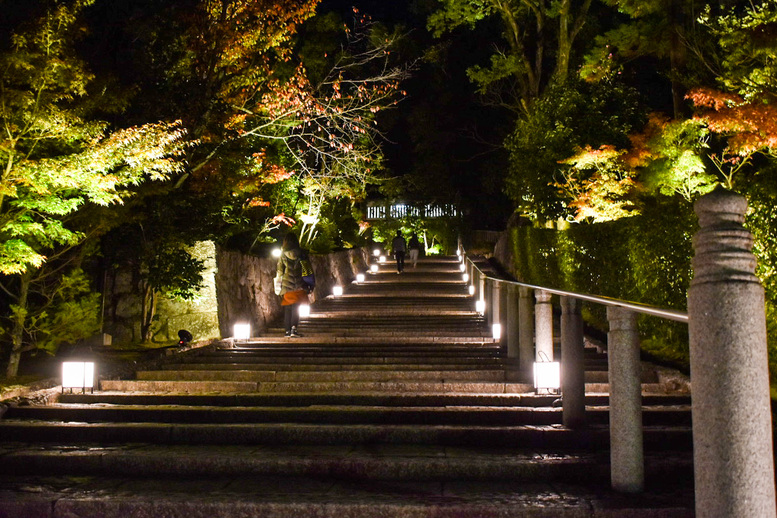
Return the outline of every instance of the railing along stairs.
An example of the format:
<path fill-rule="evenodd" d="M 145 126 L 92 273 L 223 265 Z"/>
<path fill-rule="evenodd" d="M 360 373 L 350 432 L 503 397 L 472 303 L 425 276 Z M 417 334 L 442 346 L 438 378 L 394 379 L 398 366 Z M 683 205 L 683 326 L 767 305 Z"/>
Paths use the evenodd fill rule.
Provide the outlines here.
<path fill-rule="evenodd" d="M 605 305 L 609 327 L 607 335 L 610 418 L 611 483 L 614 489 L 625 492 L 641 492 L 644 487 L 644 473 L 640 344 L 637 323 L 638 314 L 689 324 L 696 516 L 776 517 L 771 413 L 763 288 L 755 274 L 755 259 L 752 253 L 753 238 L 743 225 L 747 202 L 742 196 L 720 189 L 702 197 L 694 204 L 701 228 L 694 237 L 693 279 L 688 294 L 688 313 L 595 295 L 574 292 L 497 278 L 486 273 L 459 247 L 462 274 L 475 298 L 477 310 L 482 313 L 506 346 L 507 359 L 514 359 L 522 373 L 531 372 L 534 365 L 554 359 L 552 295 L 560 299 L 560 386 L 564 426 L 572 428 L 585 426 L 584 338 L 581 303 Z"/>

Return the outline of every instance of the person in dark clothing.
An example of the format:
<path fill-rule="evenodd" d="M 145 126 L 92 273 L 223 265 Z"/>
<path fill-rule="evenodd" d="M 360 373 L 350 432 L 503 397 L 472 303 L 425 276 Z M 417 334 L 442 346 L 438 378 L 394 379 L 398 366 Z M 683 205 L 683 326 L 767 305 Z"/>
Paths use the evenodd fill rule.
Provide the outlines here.
<path fill-rule="evenodd" d="M 413 233 L 408 244 L 409 250 L 409 257 L 413 264 L 414 269 L 417 265 L 417 261 L 419 256 L 420 250 L 420 243 L 418 239 L 417 234 Z"/>
<path fill-rule="evenodd" d="M 397 266 L 397 273 L 401 273 L 404 269 L 404 261 L 405 255 L 407 248 L 406 240 L 402 235 L 400 230 L 397 230 L 396 235 L 392 241 L 392 250 L 396 260 Z"/>
<path fill-rule="evenodd" d="M 297 337 L 302 336 L 296 331 L 299 323 L 299 305 L 308 303 L 308 291 L 303 280 L 303 269 L 310 269 L 309 260 L 306 252 L 300 248 L 297 236 L 289 232 L 284 238 L 281 256 L 278 261 L 275 281 L 276 291 L 282 298 L 281 304 L 284 308 L 284 315 L 285 337 Z"/>

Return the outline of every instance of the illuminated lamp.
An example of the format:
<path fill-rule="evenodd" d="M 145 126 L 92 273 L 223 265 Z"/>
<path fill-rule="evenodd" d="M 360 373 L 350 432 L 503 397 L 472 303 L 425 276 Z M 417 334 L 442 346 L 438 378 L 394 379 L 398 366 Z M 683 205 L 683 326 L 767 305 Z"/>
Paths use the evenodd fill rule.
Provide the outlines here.
<path fill-rule="evenodd" d="M 378 265 L 376 264 L 372 264 L 370 268 L 370 271 L 373 273 L 377 273 L 378 271 Z"/>
<path fill-rule="evenodd" d="M 475 286 L 473 285 L 469 285 L 468 289 L 469 295 L 474 295 L 475 293 Z"/>
<path fill-rule="evenodd" d="M 476 311 L 481 315 L 485 314 L 486 304 L 484 299 L 479 299 L 476 303 Z"/>
<path fill-rule="evenodd" d="M 274 248 L 271 253 L 272 257 L 276 258 L 280 258 L 282 254 L 282 250 L 279 248 Z"/>
<path fill-rule="evenodd" d="M 68 387 L 72 392 L 74 388 L 81 388 L 84 394 L 87 388 L 93 393 L 94 391 L 95 369 L 95 363 L 92 361 L 66 361 L 62 363 L 62 393 Z"/>
<path fill-rule="evenodd" d="M 356 282 L 359 283 L 363 283 L 365 280 L 365 275 L 362 273 L 358 273 L 356 276 Z"/>
<path fill-rule="evenodd" d="M 386 257 L 385 255 L 381 255 L 379 258 L 379 262 L 381 263 L 385 263 L 386 261 Z"/>
<path fill-rule="evenodd" d="M 236 323 L 233 327 L 233 337 L 237 340 L 248 340 L 251 336 L 251 327 L 249 323 Z"/>
<path fill-rule="evenodd" d="M 501 337 L 502 331 L 502 327 L 500 323 L 493 323 L 492 326 L 492 336 L 495 340 L 499 340 Z"/>
<path fill-rule="evenodd" d="M 547 360 L 545 361 L 539 361 L 534 363 L 534 383 L 537 393 L 543 392 L 548 393 L 558 393 L 560 386 L 560 363 Z"/>
<path fill-rule="evenodd" d="M 373 256 L 376 257 L 380 256 L 380 250 L 378 249 L 374 249 L 373 252 Z"/>
<path fill-rule="evenodd" d="M 463 263 L 461 263 L 460 266 L 460 271 L 463 272 L 466 270 L 466 265 Z"/>
<path fill-rule="evenodd" d="M 299 317 L 301 318 L 305 318 L 310 316 L 310 309 L 311 309 L 309 304 L 300 304 L 299 307 Z"/>
<path fill-rule="evenodd" d="M 462 278 L 463 282 L 467 283 L 469 280 L 469 274 L 465 272 L 465 273 L 462 274 Z"/>
<path fill-rule="evenodd" d="M 334 286 L 333 285 L 332 292 L 335 298 L 343 295 L 343 287 L 338 285 Z"/>

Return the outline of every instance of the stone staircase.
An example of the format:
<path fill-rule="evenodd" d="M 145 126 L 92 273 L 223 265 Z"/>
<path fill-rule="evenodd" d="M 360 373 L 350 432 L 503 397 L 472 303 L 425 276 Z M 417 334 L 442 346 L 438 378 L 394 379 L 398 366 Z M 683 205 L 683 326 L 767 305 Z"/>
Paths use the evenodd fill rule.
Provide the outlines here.
<path fill-rule="evenodd" d="M 399 276 L 389 263 L 362 283 L 349 286 L 342 297 L 320 299 L 300 327 L 303 338 L 285 338 L 278 329 L 265 336 L 239 342 L 229 341 L 170 357 L 152 370 L 139 370 L 133 379 L 104 380 L 95 394 L 63 394 L 55 404 L 10 406 L 0 420 L 0 516 L 60 518 L 68 516 L 305 517 L 685 517 L 694 515 L 689 395 L 670 393 L 648 365 L 644 370 L 643 388 L 646 491 L 638 495 L 618 494 L 609 489 L 608 405 L 605 354 L 587 349 L 587 427 L 577 430 L 563 428 L 558 396 L 537 395 L 521 374 L 514 371 L 466 292 L 455 258 L 428 258 Z"/>

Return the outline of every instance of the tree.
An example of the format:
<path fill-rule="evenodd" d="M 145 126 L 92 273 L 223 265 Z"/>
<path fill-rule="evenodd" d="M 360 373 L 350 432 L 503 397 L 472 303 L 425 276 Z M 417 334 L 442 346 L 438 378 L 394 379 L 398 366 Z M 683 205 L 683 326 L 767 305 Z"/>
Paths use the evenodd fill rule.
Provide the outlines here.
<path fill-rule="evenodd" d="M 587 147 L 597 149 L 604 145 L 612 145 L 616 148 L 622 148 L 629 144 L 628 135 L 643 124 L 645 117 L 642 101 L 635 90 L 617 81 L 604 81 L 599 83 L 571 82 L 549 88 L 545 95 L 536 101 L 531 116 L 517 122 L 514 131 L 504 143 L 510 153 L 510 169 L 506 178 L 506 191 L 522 214 L 540 221 L 574 217 L 576 211 L 568 206 L 567 191 L 579 189 L 573 185 L 574 175 L 569 172 L 570 164 L 563 163 Z M 570 187 L 562 187 L 569 181 Z"/>
<path fill-rule="evenodd" d="M 489 67 L 476 66 L 470 69 L 470 78 L 480 86 L 481 93 L 487 93 L 501 83 L 507 82 L 512 93 L 504 105 L 511 106 L 520 113 L 530 113 L 532 104 L 543 92 L 546 86 L 563 84 L 569 76 L 572 56 L 576 41 L 586 22 L 592 0 L 561 0 L 557 2 L 547 2 L 543 0 L 439 0 L 441 8 L 430 16 L 428 25 L 436 37 L 459 27 L 472 27 L 488 19 L 498 18 L 506 45 L 494 52 Z"/>
<path fill-rule="evenodd" d="M 267 229 L 281 216 L 302 221 L 303 241 L 312 241 L 324 205 L 337 198 L 362 199 L 367 185 L 376 182 L 381 163 L 380 132 L 375 120 L 377 112 L 395 103 L 399 81 L 406 76 L 407 67 L 394 64 L 391 49 L 400 35 L 388 32 L 359 12 L 354 10 L 355 26 L 349 27 L 326 15 L 311 17 L 318 1 L 267 0 L 263 2 L 236 0 L 215 3 L 202 0 L 193 3 L 194 16 L 178 12 L 179 7 L 166 5 L 138 29 L 138 34 L 149 41 L 148 55 L 162 56 L 164 64 L 156 63 L 143 86 L 152 92 L 161 81 L 163 94 L 177 114 L 186 112 L 185 122 L 191 133 L 200 137 L 200 144 L 190 151 L 190 169 L 176 181 L 174 196 L 209 197 L 220 196 L 225 210 L 216 212 L 225 233 L 235 232 L 234 221 L 242 228 Z M 329 33 L 320 45 L 310 45 L 311 33 Z M 154 38 L 168 24 L 178 36 Z M 170 22 L 170 12 L 183 16 Z"/>
<path fill-rule="evenodd" d="M 582 71 L 584 77 L 593 79 L 606 75 L 630 62 L 643 63 L 642 59 L 648 57 L 658 58 L 663 65 L 663 72 L 671 85 L 672 110 L 675 117 L 680 118 L 688 115 L 685 97 L 689 85 L 696 81 L 703 68 L 694 57 L 707 50 L 705 40 L 706 30 L 697 23 L 698 7 L 694 0 L 602 0 L 627 16 L 629 20 L 619 24 L 613 29 L 596 37 L 596 49 L 586 56 L 586 64 Z"/>
<path fill-rule="evenodd" d="M 41 17 L 12 36 L 12 48 L 0 54 L 0 167 L 0 274 L 4 275 L 4 290 L 12 296 L 11 355 L 8 368 L 8 376 L 16 375 L 21 353 L 36 344 L 25 342 L 30 288 L 35 272 L 58 247 L 73 247 L 83 241 L 85 234 L 67 226 L 67 218 L 89 204 L 108 205 L 120 203 L 129 193 L 125 188 L 150 179 L 163 179 L 180 170 L 184 131 L 178 123 L 158 123 L 114 130 L 91 114 L 90 105 L 96 95 L 88 89 L 94 77 L 72 49 L 81 28 L 77 18 L 93 0 L 80 0 L 72 3 L 48 2 Z"/>

